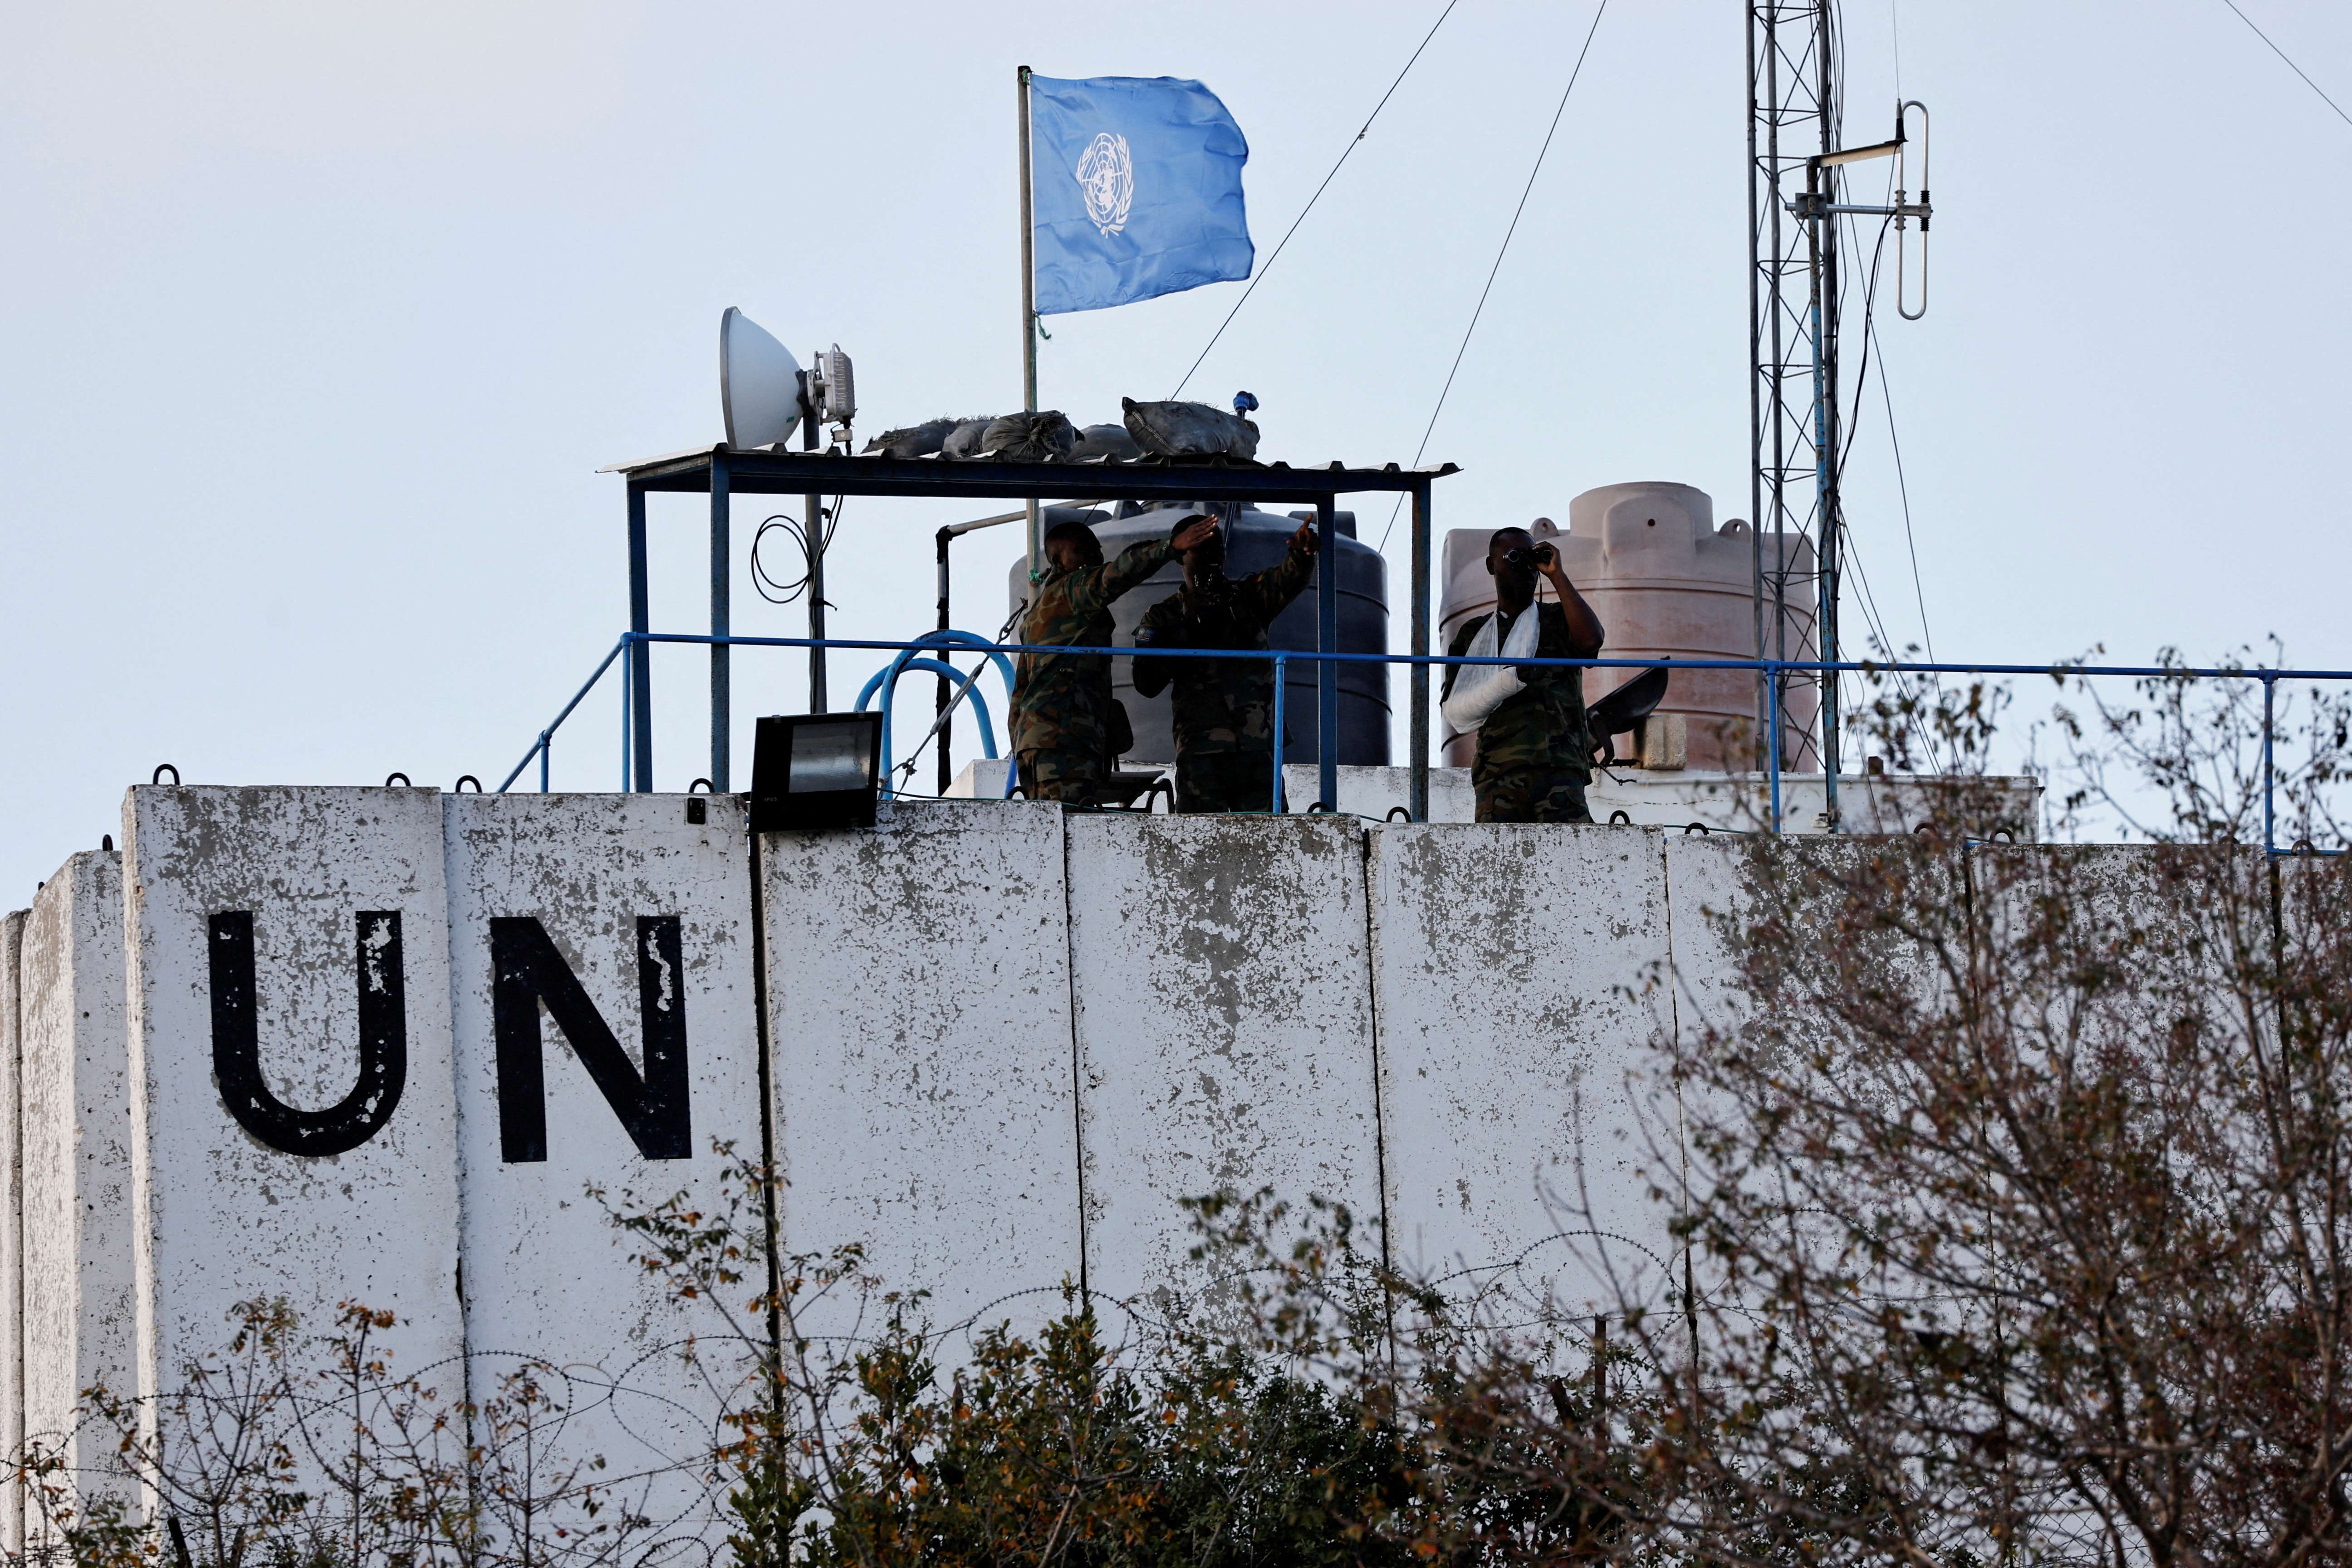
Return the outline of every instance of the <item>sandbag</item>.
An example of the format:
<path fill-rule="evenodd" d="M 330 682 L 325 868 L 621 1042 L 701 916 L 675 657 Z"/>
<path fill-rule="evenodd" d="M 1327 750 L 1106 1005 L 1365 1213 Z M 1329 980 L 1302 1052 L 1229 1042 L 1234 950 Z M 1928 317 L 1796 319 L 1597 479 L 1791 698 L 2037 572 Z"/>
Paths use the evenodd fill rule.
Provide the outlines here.
<path fill-rule="evenodd" d="M 1099 461 L 1128 462 L 1136 460 L 1144 455 L 1142 447 L 1122 424 L 1107 424 L 1089 425 L 1079 431 L 1077 444 L 1070 460 L 1078 462 Z"/>
<path fill-rule="evenodd" d="M 994 421 L 993 416 L 960 421 L 943 440 L 940 456 L 947 460 L 970 460 L 978 457 L 982 449 L 982 439 Z"/>
<path fill-rule="evenodd" d="M 1124 426 L 1148 454 L 1175 458 L 1226 457 L 1245 461 L 1254 460 L 1260 429 L 1253 421 L 1206 405 L 1186 402 L 1139 403 L 1123 397 Z"/>
<path fill-rule="evenodd" d="M 978 455 L 1000 460 L 1024 462 L 1066 462 L 1077 446 L 1077 435 L 1067 417 L 1057 410 L 1006 414 L 991 422 L 982 435 Z"/>
<path fill-rule="evenodd" d="M 916 426 L 887 431 L 871 439 L 864 449 L 866 454 L 905 458 L 927 457 L 940 453 L 947 438 L 960 425 L 968 422 L 950 417 L 942 417 Z"/>

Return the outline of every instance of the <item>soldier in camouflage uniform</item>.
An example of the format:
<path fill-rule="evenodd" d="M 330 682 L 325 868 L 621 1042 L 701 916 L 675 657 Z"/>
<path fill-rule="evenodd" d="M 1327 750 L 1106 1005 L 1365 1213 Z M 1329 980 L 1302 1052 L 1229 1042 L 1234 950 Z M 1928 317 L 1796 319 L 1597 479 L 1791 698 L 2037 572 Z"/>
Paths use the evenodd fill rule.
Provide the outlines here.
<path fill-rule="evenodd" d="M 1010 719 L 1010 742 L 1017 760 L 1020 784 L 1031 798 L 1089 804 L 1113 769 L 1117 707 L 1107 655 L 1020 655 Z M 1213 521 L 1197 516 L 1181 521 L 1170 540 L 1138 542 L 1106 564 L 1099 542 L 1086 524 L 1067 521 L 1050 530 L 1043 544 L 1050 570 L 1033 586 L 1030 605 L 1022 623 L 1021 641 L 1031 646 L 1109 647 L 1114 634 L 1109 604 L 1155 574 L 1171 554 L 1190 548 L 1213 534 Z"/>
<path fill-rule="evenodd" d="M 1271 660 L 1150 658 L 1140 651 L 1150 647 L 1268 650 L 1267 626 L 1307 585 L 1313 570 L 1317 539 L 1312 523 L 1297 531 L 1282 563 L 1236 581 L 1223 575 L 1223 542 L 1215 535 L 1183 552 L 1185 586 L 1149 608 L 1135 636 L 1134 681 L 1137 691 L 1148 699 L 1173 683 L 1171 702 L 1176 753 L 1176 810 L 1188 813 L 1268 811 L 1273 807 L 1272 774 L 1274 678 Z"/>
<path fill-rule="evenodd" d="M 1517 672 L 1526 685 L 1494 709 L 1479 728 L 1472 772 L 1478 822 L 1591 822 L 1585 794 L 1592 763 L 1580 668 L 1522 668 Z M 1538 616 L 1536 658 L 1595 658 L 1603 647 L 1604 628 L 1564 573 L 1555 548 L 1537 545 L 1528 531 L 1508 527 L 1492 534 L 1486 565 L 1497 583 L 1497 646 L 1521 614 Z M 1488 616 L 1481 616 L 1459 627 L 1447 648 L 1450 657 L 1464 657 Z M 1559 602 L 1534 603 L 1538 571 L 1553 585 Z M 1447 666 L 1441 695 L 1450 696 L 1465 666 Z"/>

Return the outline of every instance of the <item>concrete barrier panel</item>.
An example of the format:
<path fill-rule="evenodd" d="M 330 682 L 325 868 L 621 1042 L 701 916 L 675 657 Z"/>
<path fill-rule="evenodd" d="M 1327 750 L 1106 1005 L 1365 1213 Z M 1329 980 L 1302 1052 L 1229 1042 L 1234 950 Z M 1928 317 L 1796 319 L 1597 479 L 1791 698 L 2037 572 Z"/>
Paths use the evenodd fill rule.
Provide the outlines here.
<path fill-rule="evenodd" d="M 1297 1207 L 1313 1194 L 1348 1205 L 1370 1249 L 1381 1213 L 1363 832 L 1349 820 L 1076 815 L 1069 818 L 1072 958 L 1077 983 L 1089 1285 L 1120 1300 L 1165 1290 L 1197 1294 L 1213 1278 L 1186 1257 L 1193 1239 L 1179 1200 L 1228 1189 L 1245 1195 L 1265 1186 Z"/>
<path fill-rule="evenodd" d="M 100 1384 L 125 1395 L 136 1393 L 131 1131 L 126 1092 L 125 991 L 121 857 L 110 850 L 78 853 L 47 881 L 35 899 L 22 938 L 20 1016 L 22 1062 L 25 1437 L 60 1456 L 69 1473 L 93 1487 L 115 1443 L 105 1432 L 78 1433 L 76 1413 L 83 1389 Z"/>
<path fill-rule="evenodd" d="M 22 1234 L 21 1059 L 20 1006 L 22 940 L 29 911 L 17 910 L 0 920 L 0 1457 L 18 1454 L 24 1438 L 23 1342 L 21 1314 L 23 1281 Z M 0 1550 L 17 1552 L 23 1547 L 22 1494 L 16 1482 L 0 1479 Z"/>
<path fill-rule="evenodd" d="M 138 1199 L 136 1287 L 142 1393 L 169 1394 L 194 1358 L 226 1350 L 234 1306 L 264 1291 L 283 1295 L 310 1333 L 333 1332 L 338 1304 L 347 1300 L 397 1314 L 397 1327 L 379 1335 L 394 1376 L 425 1372 L 445 1399 L 459 1394 L 463 1333 L 458 1292 L 458 1156 L 449 1026 L 448 933 L 439 795 L 424 789 L 140 787 L 125 802 L 130 927 L 131 1110 Z"/>
<path fill-rule="evenodd" d="M 1739 982 L 1736 951 L 1721 922 L 1748 907 L 1745 878 L 1751 840 L 1741 836 L 1669 833 L 1664 838 L 1666 901 L 1670 931 L 1675 1024 L 1685 1045 L 1696 1044 L 1710 1027 L 1727 1032 L 1737 1029 L 1749 1009 Z"/>
<path fill-rule="evenodd" d="M 1385 823 L 1392 811 L 1409 806 L 1411 796 L 1411 769 L 1402 766 L 1348 765 L 1339 769 L 1339 812 Z M 1469 823 L 1475 819 L 1475 801 L 1468 768 L 1433 767 L 1429 772 L 1429 821 Z M 1286 763 L 1284 770 L 1285 808 L 1293 814 L 1305 814 L 1318 801 L 1319 768 L 1314 763 Z"/>
<path fill-rule="evenodd" d="M 632 1515 L 651 1521 L 649 1540 L 685 1535 L 723 1544 L 722 1487 L 713 1483 L 711 1456 L 727 1412 L 752 1400 L 764 1320 L 749 1313 L 752 1342 L 731 1336 L 706 1302 L 673 1304 L 664 1281 L 635 1262 L 648 1244 L 617 1229 L 588 1189 L 601 1187 L 614 1206 L 644 1214 L 677 1194 L 707 1216 L 719 1213 L 727 1165 L 717 1142 L 754 1162 L 761 1155 L 748 847 L 736 796 L 455 795 L 443 797 L 464 1198 L 467 1328 L 477 1398 L 535 1361 L 562 1373 L 551 1394 L 567 1408 L 553 1468 L 604 1458 L 596 1481 Z M 756 1251 L 762 1218 L 756 1205 L 745 1215 L 755 1257 L 734 1311 L 762 1286 Z"/>
<path fill-rule="evenodd" d="M 1643 828 L 1441 825 L 1390 827 L 1371 839 L 1384 1140 L 1395 1262 L 1496 1321 L 1525 1322 L 1542 1317 L 1584 1322 L 1628 1300 L 1653 1306 L 1667 1283 L 1671 1210 L 1652 1199 L 1654 1184 L 1678 1192 L 1679 1131 L 1659 1045 L 1672 1020 L 1664 978 L 1668 952 L 1660 837 Z"/>
<path fill-rule="evenodd" d="M 928 1290 L 934 1322 L 1031 1321 L 1059 1307 L 1055 1287 L 1079 1275 L 1081 1261 L 1062 808 L 1050 803 L 887 804 L 873 832 L 769 835 L 764 841 L 764 907 L 784 1250 L 809 1254 L 856 1242 L 887 1289 Z"/>

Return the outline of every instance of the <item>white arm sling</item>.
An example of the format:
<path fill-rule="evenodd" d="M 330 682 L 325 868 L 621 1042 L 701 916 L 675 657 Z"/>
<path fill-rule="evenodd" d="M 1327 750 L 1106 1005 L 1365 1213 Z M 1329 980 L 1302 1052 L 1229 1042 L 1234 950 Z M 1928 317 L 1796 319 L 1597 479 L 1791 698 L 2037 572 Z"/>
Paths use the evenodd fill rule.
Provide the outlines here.
<path fill-rule="evenodd" d="M 1453 692 L 1442 705 L 1441 713 L 1457 733 L 1475 732 L 1500 704 L 1524 689 L 1525 683 L 1515 668 L 1506 665 L 1458 665 Z M 1475 635 L 1465 655 L 1475 658 L 1534 658 L 1539 637 L 1539 605 L 1532 602 L 1512 624 L 1508 636 L 1498 643 L 1496 628 L 1501 617 L 1499 610 L 1489 615 Z"/>

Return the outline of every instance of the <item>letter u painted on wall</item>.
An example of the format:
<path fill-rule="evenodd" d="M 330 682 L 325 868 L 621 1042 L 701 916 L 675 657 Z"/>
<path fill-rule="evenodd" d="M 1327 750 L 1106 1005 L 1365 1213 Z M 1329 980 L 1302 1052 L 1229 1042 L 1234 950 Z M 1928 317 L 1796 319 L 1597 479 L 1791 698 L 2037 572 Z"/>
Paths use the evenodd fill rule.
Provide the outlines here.
<path fill-rule="evenodd" d="M 644 1158 L 687 1159 L 692 1152 L 680 919 L 670 914 L 636 920 L 644 1071 L 640 1074 L 567 963 L 535 917 L 495 918 L 488 922 L 502 1158 L 509 1163 L 545 1161 L 548 1146 L 540 1015 L 543 1005 Z M 296 1155 L 331 1156 L 359 1147 L 387 1123 L 400 1102 L 408 1064 L 401 913 L 392 910 L 355 914 L 359 1040 L 358 1080 L 344 1100 L 323 1110 L 302 1110 L 279 1100 L 263 1080 L 257 1000 L 254 915 L 247 910 L 210 915 L 208 946 L 214 1069 L 226 1106 L 239 1124 L 268 1146 Z"/>
<path fill-rule="evenodd" d="M 324 1110 L 306 1111 L 284 1104 L 267 1087 L 260 1071 L 253 913 L 233 910 L 210 916 L 208 942 L 214 1066 L 225 1103 L 236 1121 L 262 1142 L 289 1153 L 315 1156 L 337 1155 L 362 1144 L 388 1121 L 400 1100 L 406 1076 L 407 1052 L 401 912 L 361 911 L 355 916 L 360 1060 L 358 1080 L 345 1100 Z"/>

